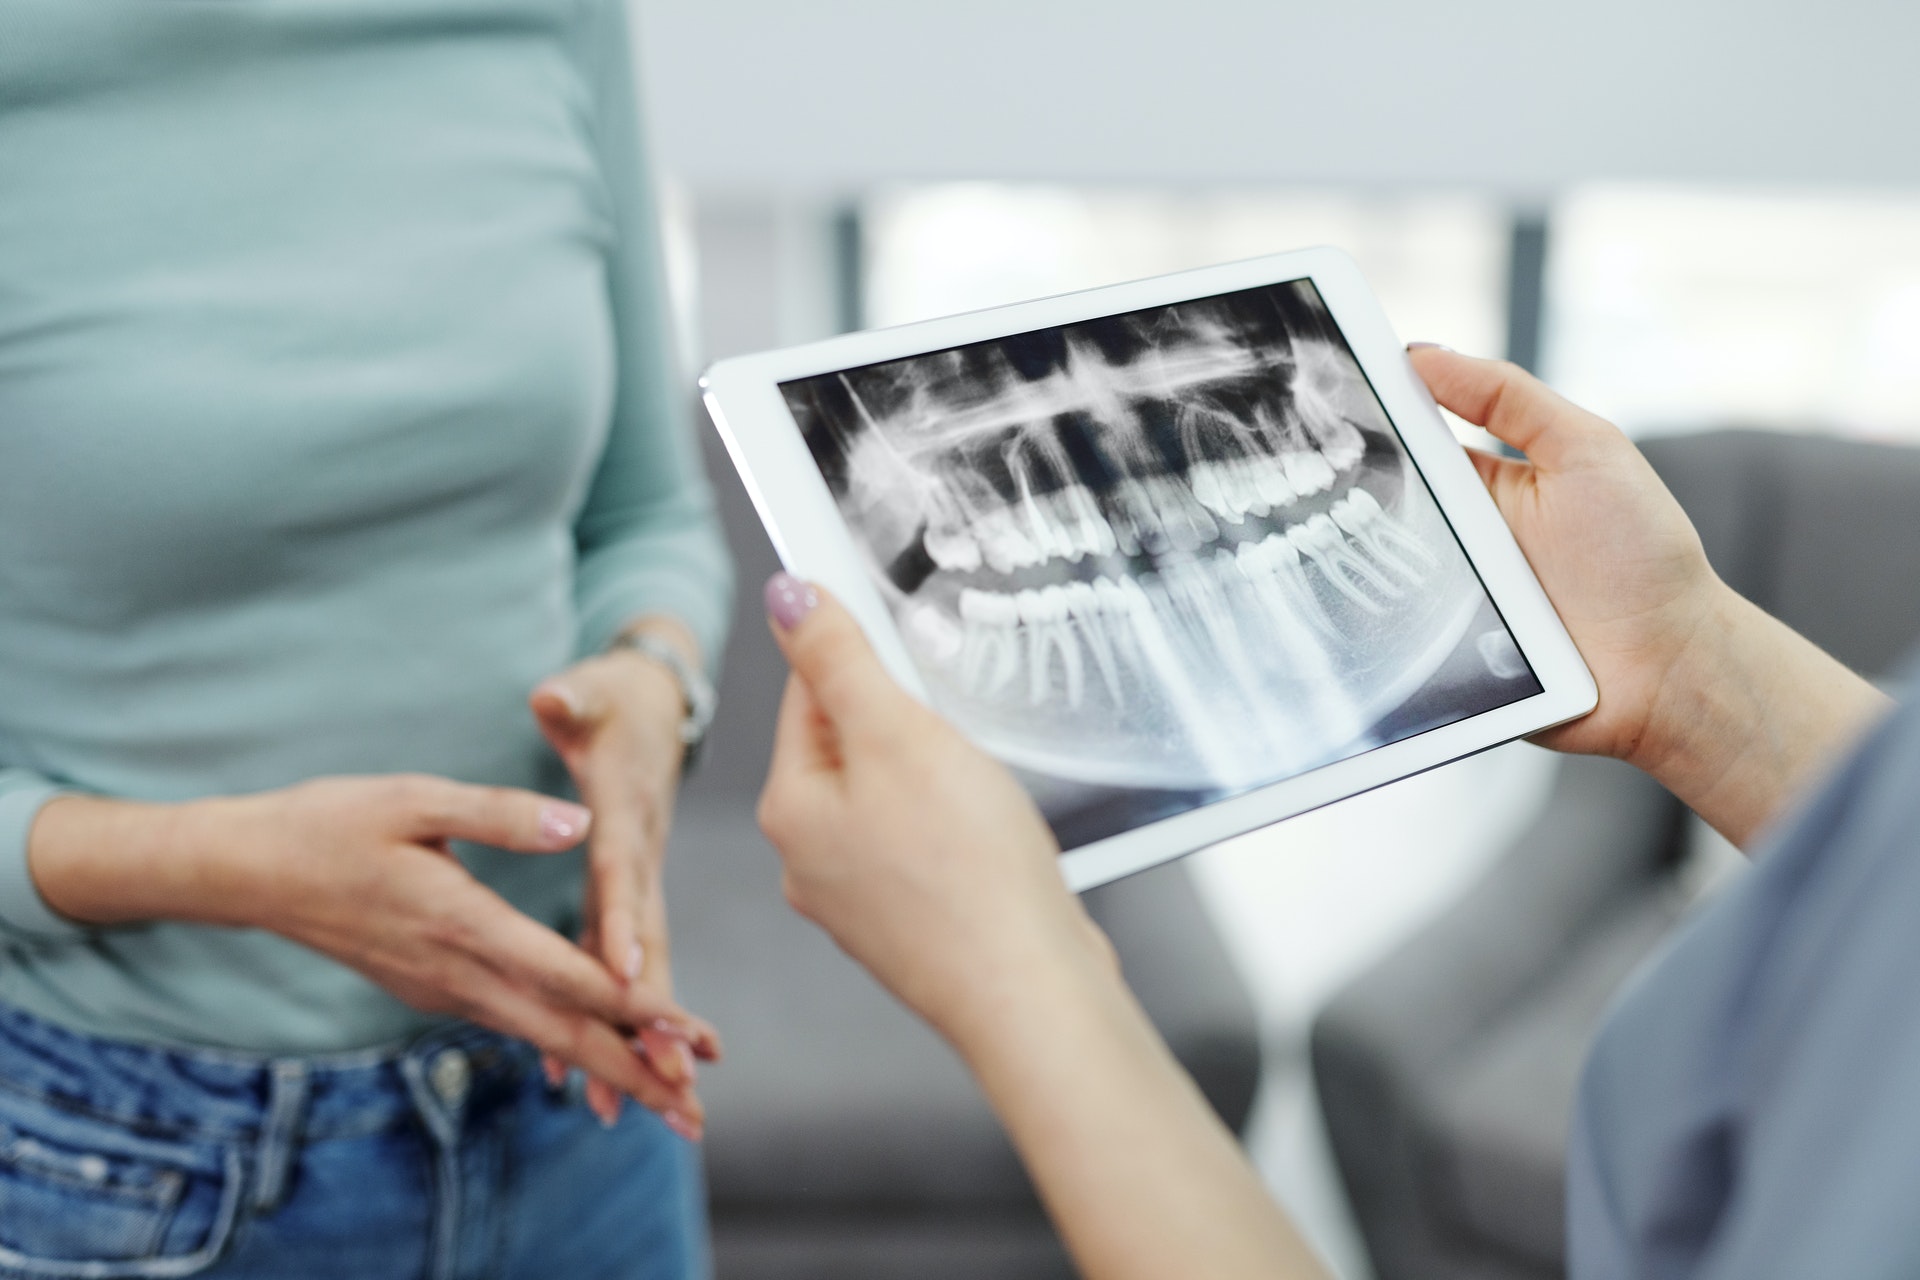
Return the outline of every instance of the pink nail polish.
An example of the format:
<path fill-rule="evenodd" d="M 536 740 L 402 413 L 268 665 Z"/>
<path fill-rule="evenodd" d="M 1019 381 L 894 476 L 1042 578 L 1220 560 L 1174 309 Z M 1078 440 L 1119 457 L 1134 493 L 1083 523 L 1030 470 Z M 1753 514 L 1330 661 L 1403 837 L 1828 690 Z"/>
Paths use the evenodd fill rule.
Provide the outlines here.
<path fill-rule="evenodd" d="M 547 842 L 557 845 L 572 844 L 583 837 L 591 821 L 591 813 L 582 806 L 556 801 L 542 808 L 538 821 L 541 835 Z"/>
<path fill-rule="evenodd" d="M 702 1136 L 702 1130 L 678 1111 L 670 1109 L 662 1113 L 662 1120 L 671 1131 L 689 1143 L 700 1143 Z"/>
<path fill-rule="evenodd" d="M 764 592 L 765 607 L 769 615 L 781 630 L 792 630 L 818 605 L 819 598 L 814 586 L 784 572 L 778 572 L 768 579 Z"/>
<path fill-rule="evenodd" d="M 644 965 L 644 950 L 641 944 L 637 941 L 630 944 L 626 958 L 625 973 L 627 978 L 631 980 L 640 978 Z"/>

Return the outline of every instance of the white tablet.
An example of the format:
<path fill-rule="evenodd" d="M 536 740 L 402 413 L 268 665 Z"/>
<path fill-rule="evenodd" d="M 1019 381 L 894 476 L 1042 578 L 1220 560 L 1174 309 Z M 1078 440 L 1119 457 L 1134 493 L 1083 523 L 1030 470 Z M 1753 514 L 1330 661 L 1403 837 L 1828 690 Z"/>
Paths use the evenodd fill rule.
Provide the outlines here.
<path fill-rule="evenodd" d="M 1058 833 L 1069 883 L 1084 888 L 1584 714 L 1596 703 L 1595 683 L 1350 258 L 1321 247 L 721 361 L 701 379 L 705 400 L 788 571 L 827 586 L 853 611 L 898 680 L 1014 770 Z"/>

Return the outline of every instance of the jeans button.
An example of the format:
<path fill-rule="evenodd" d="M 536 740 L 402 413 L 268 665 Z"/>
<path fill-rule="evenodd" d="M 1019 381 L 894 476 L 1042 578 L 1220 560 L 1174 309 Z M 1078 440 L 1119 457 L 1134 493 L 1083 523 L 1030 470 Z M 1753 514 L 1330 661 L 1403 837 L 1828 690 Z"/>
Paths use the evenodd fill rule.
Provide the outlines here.
<path fill-rule="evenodd" d="M 428 1074 L 429 1083 L 440 1100 L 450 1108 L 457 1108 L 463 1103 L 470 1085 L 471 1068 L 468 1056 L 462 1049 L 452 1048 L 440 1052 L 431 1062 Z"/>

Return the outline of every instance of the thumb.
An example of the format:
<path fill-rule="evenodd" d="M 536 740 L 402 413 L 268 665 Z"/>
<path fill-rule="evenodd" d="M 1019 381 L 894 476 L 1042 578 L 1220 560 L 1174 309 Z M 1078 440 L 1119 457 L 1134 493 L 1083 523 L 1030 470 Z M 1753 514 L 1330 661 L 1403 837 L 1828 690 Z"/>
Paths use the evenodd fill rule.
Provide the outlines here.
<path fill-rule="evenodd" d="M 1528 459 L 1551 470 L 1577 462 L 1602 441 L 1622 436 L 1614 425 L 1569 402 L 1525 370 L 1509 362 L 1468 357 L 1432 344 L 1414 344 L 1408 348 L 1408 356 L 1438 403 L 1526 455 Z"/>
<path fill-rule="evenodd" d="M 840 729 L 886 716 L 897 698 L 905 696 L 880 664 L 879 659 L 854 618 L 825 590 L 780 572 L 768 580 L 765 596 L 774 634 L 793 671 L 822 715 Z"/>
<path fill-rule="evenodd" d="M 560 675 L 544 681 L 529 694 L 528 704 L 539 726 L 551 745 L 559 748 L 588 731 L 603 718 L 605 709 L 593 691 Z"/>

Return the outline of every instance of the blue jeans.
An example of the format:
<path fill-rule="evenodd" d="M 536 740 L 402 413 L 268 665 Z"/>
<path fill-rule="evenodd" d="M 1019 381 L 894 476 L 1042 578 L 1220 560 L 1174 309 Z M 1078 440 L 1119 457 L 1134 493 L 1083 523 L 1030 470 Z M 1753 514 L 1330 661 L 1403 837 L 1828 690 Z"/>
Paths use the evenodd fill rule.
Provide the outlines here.
<path fill-rule="evenodd" d="M 316 1058 L 271 1059 L 224 1052 L 162 1049 L 80 1036 L 0 1006 L 0 1277 L 178 1277 L 361 1280 L 517 1280 L 534 1277 L 694 1280 L 709 1274 L 698 1152 L 632 1104 L 614 1130 L 604 1130 L 576 1100 L 545 1085 L 530 1047 L 467 1025 L 437 1030 L 400 1049 Z"/>

